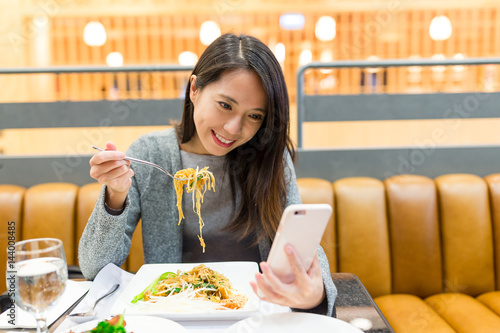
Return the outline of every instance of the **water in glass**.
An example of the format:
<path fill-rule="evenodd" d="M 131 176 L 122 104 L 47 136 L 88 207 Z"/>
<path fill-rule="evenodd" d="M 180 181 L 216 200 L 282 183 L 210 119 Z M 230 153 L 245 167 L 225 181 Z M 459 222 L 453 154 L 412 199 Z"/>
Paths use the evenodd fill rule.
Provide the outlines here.
<path fill-rule="evenodd" d="M 62 240 L 45 238 L 28 240 L 16 243 L 15 248 L 15 269 L 17 273 L 15 283 L 16 288 L 15 299 L 16 305 L 25 310 L 31 312 L 35 315 L 37 322 L 37 332 L 45 333 L 48 332 L 46 318 L 46 312 L 51 306 L 55 305 L 65 289 L 68 273 Z"/>

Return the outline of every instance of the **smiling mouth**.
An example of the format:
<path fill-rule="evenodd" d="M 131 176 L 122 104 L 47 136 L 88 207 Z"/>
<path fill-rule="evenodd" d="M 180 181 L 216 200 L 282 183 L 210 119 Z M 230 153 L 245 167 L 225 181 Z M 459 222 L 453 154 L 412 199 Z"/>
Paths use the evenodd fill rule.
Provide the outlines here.
<path fill-rule="evenodd" d="M 225 146 L 227 146 L 227 147 L 233 144 L 236 140 L 228 140 L 218 134 L 214 131 L 212 129 L 212 133 L 215 138 L 221 143 Z"/>

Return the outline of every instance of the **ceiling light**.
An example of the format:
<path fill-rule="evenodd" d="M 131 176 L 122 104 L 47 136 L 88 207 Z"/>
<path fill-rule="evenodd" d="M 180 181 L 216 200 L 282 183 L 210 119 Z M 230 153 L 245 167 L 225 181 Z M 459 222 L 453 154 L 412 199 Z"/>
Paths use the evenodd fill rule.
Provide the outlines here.
<path fill-rule="evenodd" d="M 304 28 L 305 22 L 305 16 L 299 13 L 290 13 L 288 14 L 284 14 L 280 16 L 279 21 L 280 27 L 285 30 L 300 30 Z"/>
<path fill-rule="evenodd" d="M 106 63 L 111 67 L 118 67 L 122 66 L 124 61 L 123 58 L 122 54 L 119 52 L 112 52 L 108 54 L 106 58 Z"/>
<path fill-rule="evenodd" d="M 441 15 L 433 18 L 430 25 L 429 30 L 429 34 L 431 38 L 436 41 L 443 41 L 449 39 L 452 33 L 452 25 L 450 20 L 447 16 Z"/>
<path fill-rule="evenodd" d="M 301 66 L 305 65 L 311 62 L 312 62 L 312 54 L 311 50 L 307 49 L 305 49 L 300 53 L 299 64 Z"/>
<path fill-rule="evenodd" d="M 198 57 L 194 52 L 190 51 L 184 51 L 179 54 L 178 59 L 179 63 L 184 66 L 194 66 L 196 63 L 198 59 Z"/>
<path fill-rule="evenodd" d="M 107 37 L 105 28 L 101 22 L 95 21 L 91 21 L 85 25 L 83 35 L 84 42 L 89 46 L 101 46 L 105 44 Z"/>
<path fill-rule="evenodd" d="M 274 53 L 279 63 L 283 63 L 285 61 L 286 53 L 286 49 L 284 44 L 282 43 L 277 43 L 274 49 Z"/>
<path fill-rule="evenodd" d="M 330 41 L 334 39 L 336 35 L 336 23 L 335 19 L 329 16 L 321 16 L 316 23 L 315 30 L 315 34 L 316 38 L 322 41 Z"/>
<path fill-rule="evenodd" d="M 200 40 L 203 45 L 210 45 L 214 40 L 220 36 L 221 36 L 221 30 L 217 22 L 208 20 L 202 23 L 200 30 Z"/>

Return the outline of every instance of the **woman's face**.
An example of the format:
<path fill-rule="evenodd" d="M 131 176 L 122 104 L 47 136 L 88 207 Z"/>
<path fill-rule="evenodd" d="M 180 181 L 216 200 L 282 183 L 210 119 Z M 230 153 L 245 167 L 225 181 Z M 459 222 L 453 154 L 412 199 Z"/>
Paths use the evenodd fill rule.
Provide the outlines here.
<path fill-rule="evenodd" d="M 241 69 L 224 73 L 219 80 L 206 86 L 201 90 L 195 88 L 196 75 L 190 76 L 191 83 L 190 98 L 194 106 L 194 121 L 196 132 L 189 142 L 181 146 L 181 149 L 194 153 L 222 156 L 249 141 L 258 131 L 266 114 L 267 98 L 259 76 L 255 72 Z"/>

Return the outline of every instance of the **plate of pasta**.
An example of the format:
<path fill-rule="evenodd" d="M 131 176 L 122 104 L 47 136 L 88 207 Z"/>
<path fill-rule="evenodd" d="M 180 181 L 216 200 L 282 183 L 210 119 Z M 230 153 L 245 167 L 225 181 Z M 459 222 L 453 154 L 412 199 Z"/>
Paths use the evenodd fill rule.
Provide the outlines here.
<path fill-rule="evenodd" d="M 113 305 L 111 310 L 111 314 L 144 315 L 157 316 L 175 320 L 238 320 L 246 318 L 259 311 L 260 301 L 253 291 L 249 283 L 258 271 L 258 263 L 237 261 L 239 262 L 217 262 L 198 264 L 146 264 L 142 266 Z"/>

